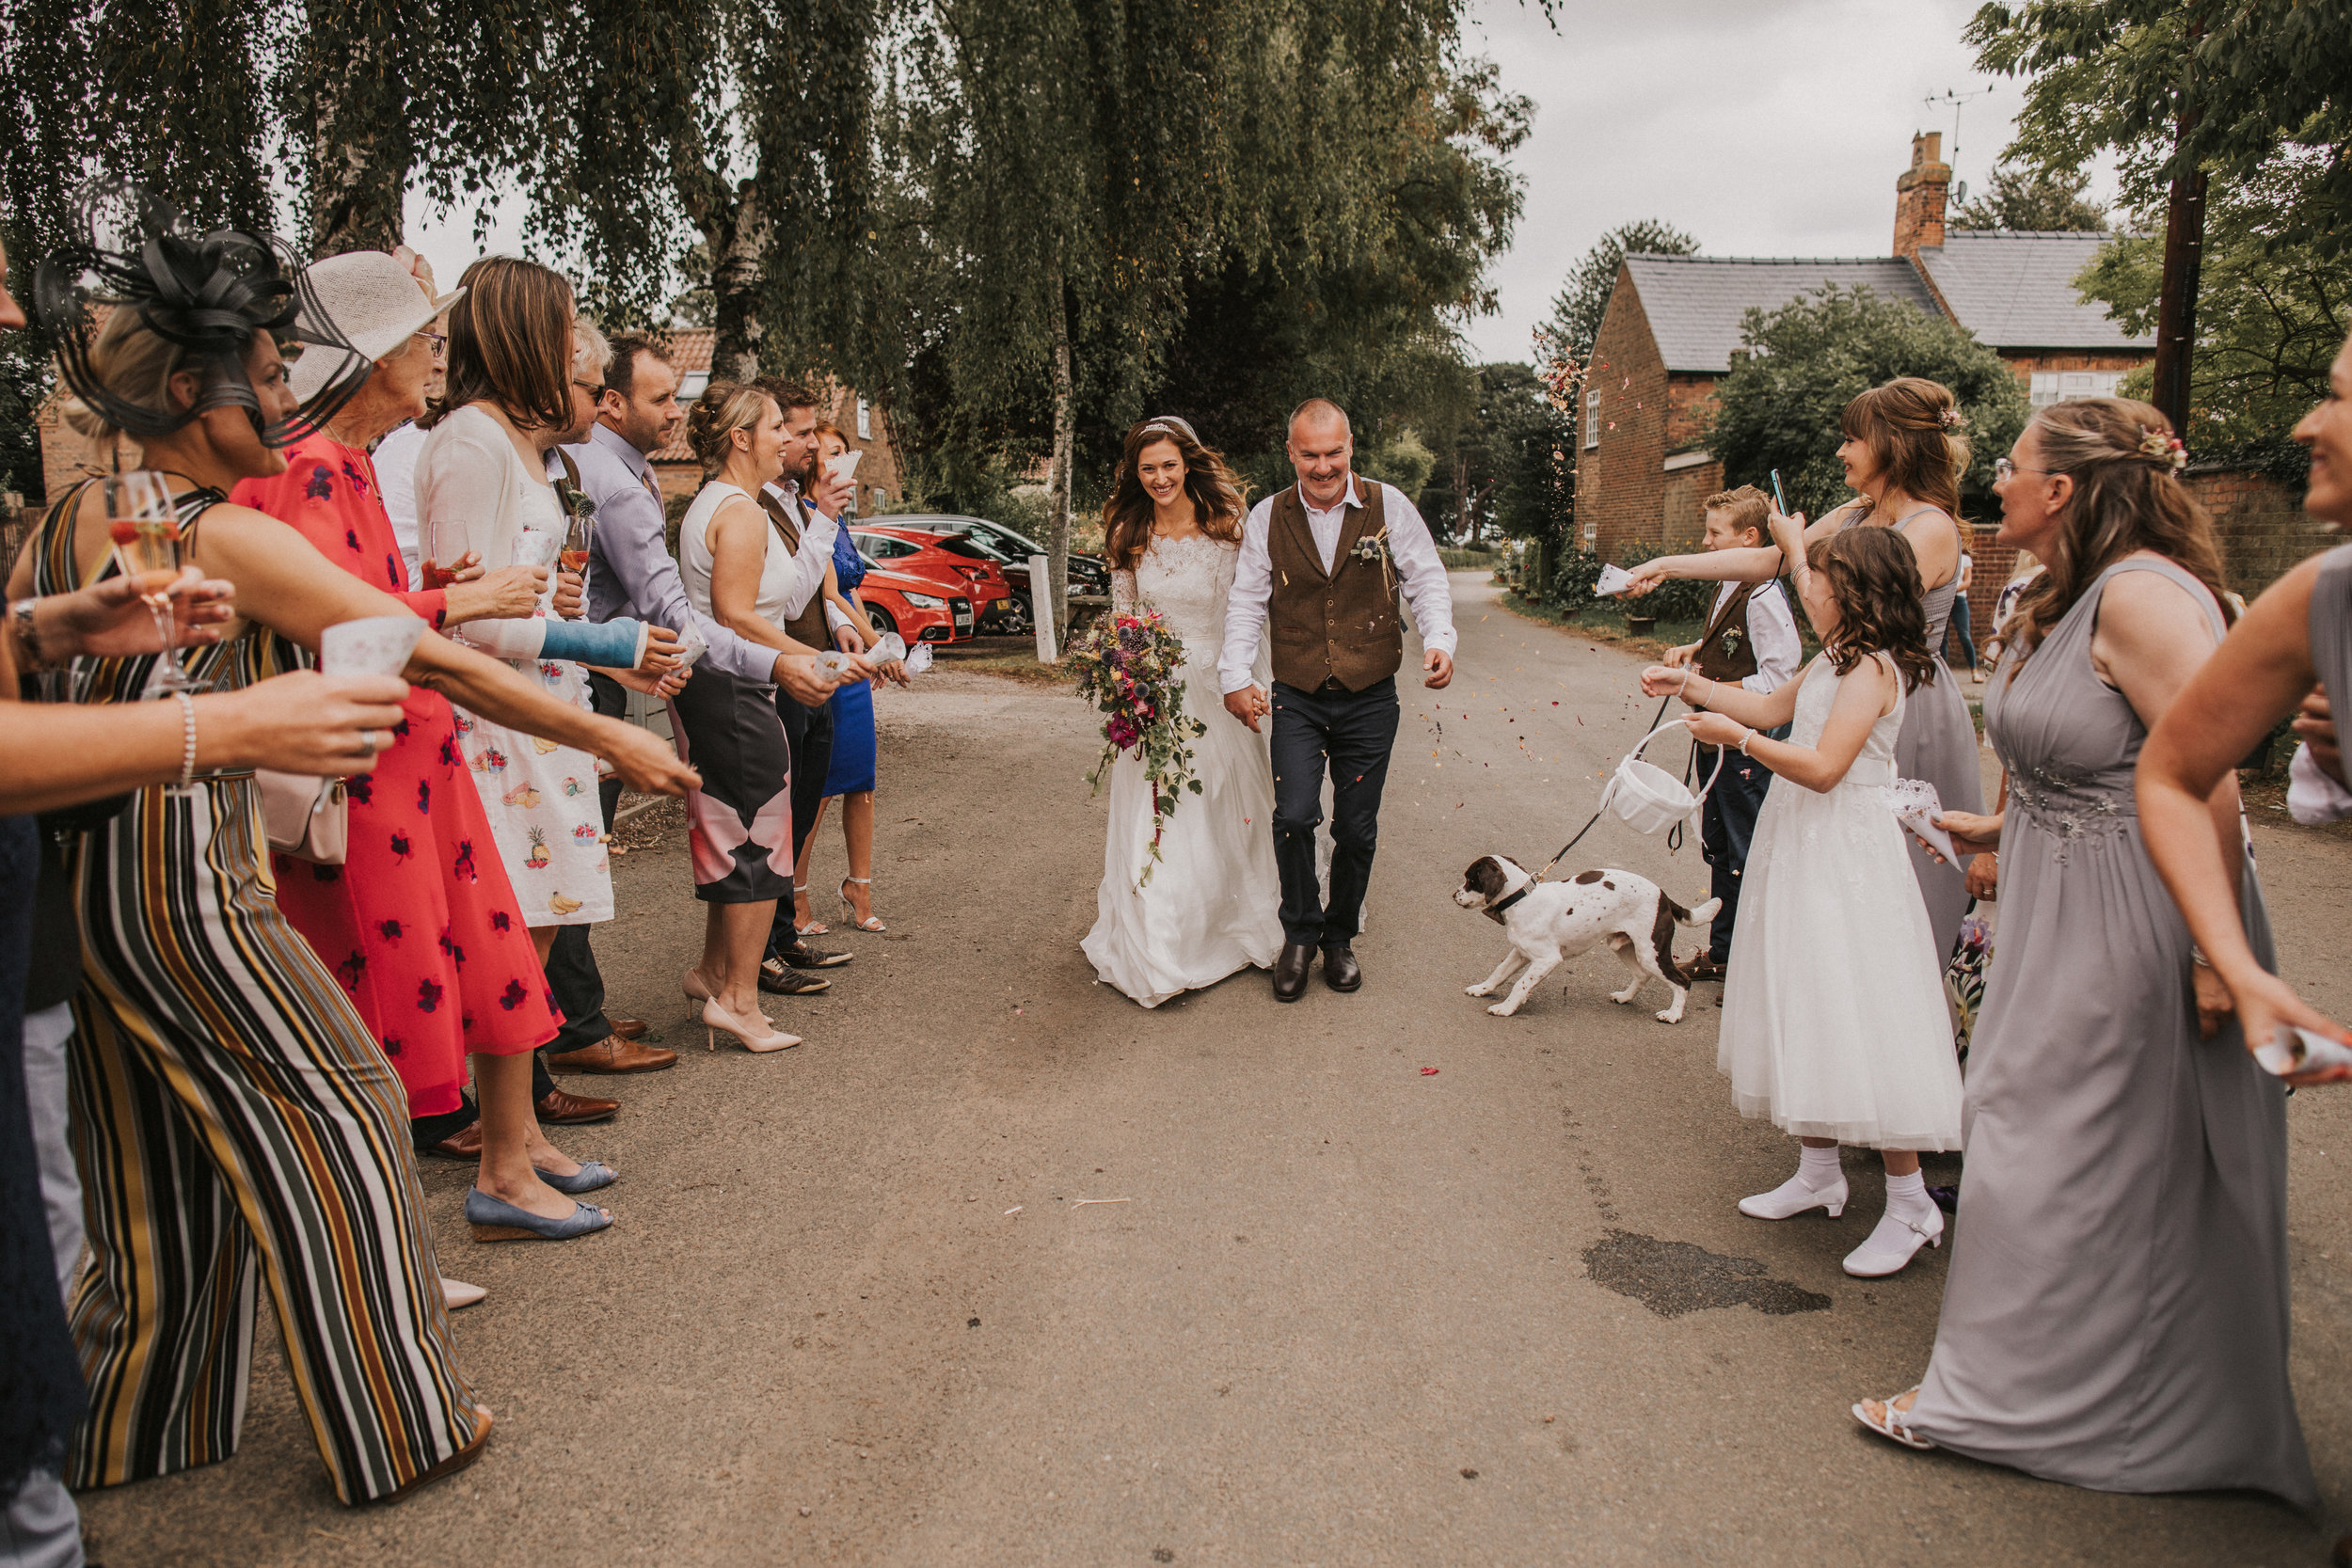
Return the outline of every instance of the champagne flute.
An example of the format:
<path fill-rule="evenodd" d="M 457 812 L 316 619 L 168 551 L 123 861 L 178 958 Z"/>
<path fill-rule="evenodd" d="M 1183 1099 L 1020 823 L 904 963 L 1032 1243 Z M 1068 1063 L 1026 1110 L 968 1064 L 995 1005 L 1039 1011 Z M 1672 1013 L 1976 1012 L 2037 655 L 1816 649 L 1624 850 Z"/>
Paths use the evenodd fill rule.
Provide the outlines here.
<path fill-rule="evenodd" d="M 159 698 L 199 688 L 181 665 L 176 650 L 177 626 L 169 591 L 183 565 L 183 534 L 167 478 L 160 471 L 140 469 L 103 477 L 101 482 L 111 540 L 119 570 L 130 579 L 159 573 L 167 574 L 161 590 L 140 594 L 153 616 L 161 641 L 158 661 L 146 688 L 149 695 Z"/>
<path fill-rule="evenodd" d="M 580 575 L 584 583 L 592 548 L 596 519 L 593 500 L 576 491 L 570 499 L 568 527 L 559 559 L 562 565 Z"/>

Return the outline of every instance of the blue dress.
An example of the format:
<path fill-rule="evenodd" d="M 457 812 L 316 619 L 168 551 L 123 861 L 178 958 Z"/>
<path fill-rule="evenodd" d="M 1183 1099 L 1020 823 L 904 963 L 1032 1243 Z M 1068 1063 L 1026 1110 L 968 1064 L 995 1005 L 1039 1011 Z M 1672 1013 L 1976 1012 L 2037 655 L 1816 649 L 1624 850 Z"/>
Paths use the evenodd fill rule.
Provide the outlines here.
<path fill-rule="evenodd" d="M 833 751 L 822 791 L 825 797 L 873 790 L 876 784 L 877 742 L 872 689 L 868 682 L 855 681 L 835 689 L 829 701 L 834 725 Z M 834 563 L 838 587 L 846 598 L 865 577 L 867 566 L 844 528 L 834 535 Z"/>

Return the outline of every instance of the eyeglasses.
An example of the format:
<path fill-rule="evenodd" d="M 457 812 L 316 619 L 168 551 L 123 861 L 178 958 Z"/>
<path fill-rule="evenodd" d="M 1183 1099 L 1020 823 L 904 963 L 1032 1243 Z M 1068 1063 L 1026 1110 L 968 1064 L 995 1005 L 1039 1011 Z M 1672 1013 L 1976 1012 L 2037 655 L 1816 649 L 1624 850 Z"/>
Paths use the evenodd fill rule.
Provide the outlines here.
<path fill-rule="evenodd" d="M 433 359 L 438 363 L 446 357 L 448 335 L 423 330 L 419 330 L 411 335 L 426 341 L 429 346 Z"/>
<path fill-rule="evenodd" d="M 2021 471 L 2053 475 L 2059 471 L 2035 468 L 2023 468 L 2007 458 L 1995 459 L 1994 471 L 1996 483 L 2005 483 Z"/>
<path fill-rule="evenodd" d="M 571 381 L 571 385 L 586 390 L 592 398 L 599 398 L 606 389 L 604 384 L 575 377 Z"/>

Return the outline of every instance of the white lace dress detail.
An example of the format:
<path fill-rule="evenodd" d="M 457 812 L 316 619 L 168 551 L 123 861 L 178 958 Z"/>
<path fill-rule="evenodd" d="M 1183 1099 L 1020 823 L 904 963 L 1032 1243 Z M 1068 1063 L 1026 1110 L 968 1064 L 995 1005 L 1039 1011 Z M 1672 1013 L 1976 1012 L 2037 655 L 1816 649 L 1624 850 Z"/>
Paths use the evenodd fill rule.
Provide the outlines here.
<path fill-rule="evenodd" d="M 1724 997 L 1718 1057 L 1742 1116 L 1769 1119 L 1791 1133 L 1881 1148 L 1943 1150 L 1962 1148 L 1961 1084 L 1942 978 L 1943 964 L 1900 831 L 1883 790 L 1896 779 L 1895 748 L 1908 696 L 1876 721 L 1845 780 L 1824 793 L 1775 777 L 1762 807 L 1749 853 Z M 1803 678 L 1788 739 L 1795 745 L 1818 746 L 1842 680 L 1824 657 L 1817 657 Z"/>
<path fill-rule="evenodd" d="M 1217 667 L 1239 547 L 1203 535 L 1176 541 L 1152 540 L 1136 571 L 1112 574 L 1113 610 L 1155 610 L 1184 642 L 1184 712 L 1207 727 L 1193 742 L 1193 770 L 1202 793 L 1184 793 L 1164 825 L 1159 863 L 1146 885 L 1136 885 L 1148 860 L 1152 831 L 1151 791 L 1140 763 L 1132 754 L 1120 757 L 1110 778 L 1104 876 L 1098 891 L 1098 919 L 1081 945 L 1101 979 L 1148 1007 L 1249 967 L 1269 967 L 1280 950 L 1279 893 L 1271 831 L 1273 789 L 1267 740 L 1224 711 Z"/>

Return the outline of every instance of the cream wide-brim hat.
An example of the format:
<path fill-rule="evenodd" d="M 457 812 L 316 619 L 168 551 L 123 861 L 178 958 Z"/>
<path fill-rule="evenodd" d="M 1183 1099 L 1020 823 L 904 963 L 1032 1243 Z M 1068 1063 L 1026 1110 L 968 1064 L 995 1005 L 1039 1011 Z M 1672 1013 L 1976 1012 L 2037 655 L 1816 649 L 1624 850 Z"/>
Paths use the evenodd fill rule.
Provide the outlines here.
<path fill-rule="evenodd" d="M 306 350 L 289 372 L 289 386 L 306 403 L 354 362 L 354 349 L 372 365 L 395 352 L 411 335 L 426 326 L 467 292 L 463 286 L 436 299 L 428 296 L 416 277 L 389 253 L 363 250 L 322 259 L 308 268 L 304 276 L 315 309 L 326 318 L 306 335 L 304 322 L 313 319 L 308 305 L 289 334 L 306 341 Z"/>

